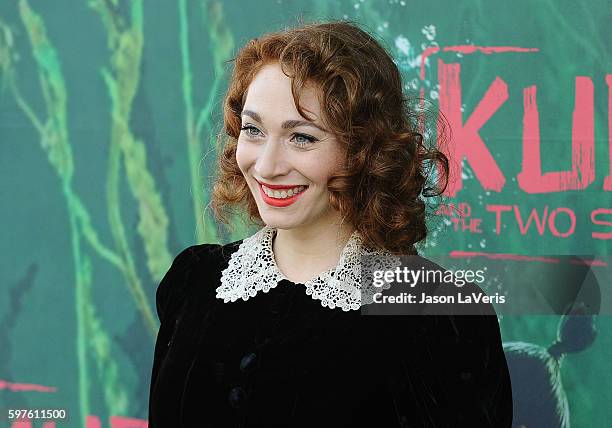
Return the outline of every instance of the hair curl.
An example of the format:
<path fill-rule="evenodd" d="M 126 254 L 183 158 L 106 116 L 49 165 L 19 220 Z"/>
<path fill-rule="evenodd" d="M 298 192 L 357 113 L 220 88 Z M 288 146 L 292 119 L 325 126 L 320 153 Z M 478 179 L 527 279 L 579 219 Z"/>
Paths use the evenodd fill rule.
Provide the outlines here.
<path fill-rule="evenodd" d="M 227 213 L 245 210 L 251 221 L 263 226 L 255 200 L 236 162 L 236 149 L 241 126 L 241 114 L 249 84 L 263 65 L 279 62 L 284 73 L 291 78 L 291 89 L 297 111 L 310 121 L 300 105 L 300 94 L 305 85 L 313 83 L 317 89 L 324 124 L 346 150 L 346 167 L 329 179 L 328 186 L 330 204 L 361 233 L 366 244 L 398 254 L 415 254 L 414 244 L 426 238 L 428 231 L 426 220 L 427 205 L 425 199 L 442 195 L 448 183 L 449 163 L 447 157 L 435 147 L 427 147 L 424 141 L 424 111 L 410 105 L 415 100 L 404 96 L 400 72 L 391 57 L 382 45 L 353 21 L 320 22 L 272 33 L 250 40 L 231 61 L 235 62 L 224 104 L 224 129 L 218 140 L 222 146 L 218 156 L 218 173 L 214 182 L 211 203 L 215 217 L 223 223 L 229 224 Z M 440 115 L 436 133 L 440 143 L 446 130 Z"/>

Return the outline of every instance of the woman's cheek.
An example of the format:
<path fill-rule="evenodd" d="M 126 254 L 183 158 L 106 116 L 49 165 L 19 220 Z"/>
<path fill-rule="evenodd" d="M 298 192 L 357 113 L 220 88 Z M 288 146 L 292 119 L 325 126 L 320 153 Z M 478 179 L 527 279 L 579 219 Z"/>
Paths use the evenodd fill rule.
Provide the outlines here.
<path fill-rule="evenodd" d="M 248 170 L 248 166 L 250 162 L 250 158 L 252 157 L 252 153 L 249 149 L 248 144 L 244 142 L 239 139 L 236 150 L 236 161 L 241 171 L 244 173 Z"/>

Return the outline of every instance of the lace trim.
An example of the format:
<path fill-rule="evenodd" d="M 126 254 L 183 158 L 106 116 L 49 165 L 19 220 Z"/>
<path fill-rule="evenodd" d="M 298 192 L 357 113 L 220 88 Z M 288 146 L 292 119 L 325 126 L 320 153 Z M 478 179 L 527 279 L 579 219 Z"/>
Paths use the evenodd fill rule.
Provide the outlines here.
<path fill-rule="evenodd" d="M 306 294 L 321 301 L 322 306 L 332 309 L 338 307 L 344 311 L 359 310 L 361 305 L 373 303 L 374 294 L 390 287 L 390 283 L 375 288 L 372 283 L 372 273 L 376 270 L 393 270 L 400 265 L 400 257 L 388 252 L 369 248 L 365 246 L 359 233 L 355 230 L 344 248 L 337 266 L 321 273 L 304 284 Z M 227 268 L 222 271 L 221 284 L 216 290 L 216 298 L 223 299 L 225 303 L 237 301 L 240 297 L 245 301 L 254 296 L 260 291 L 267 292 L 278 285 L 281 280 L 288 279 L 277 267 L 272 250 L 272 242 L 276 229 L 266 226 L 255 234 L 243 240 L 237 251 L 232 254 Z M 362 268 L 366 267 L 365 286 L 361 283 Z M 365 256 L 364 267 L 361 262 L 361 256 Z"/>

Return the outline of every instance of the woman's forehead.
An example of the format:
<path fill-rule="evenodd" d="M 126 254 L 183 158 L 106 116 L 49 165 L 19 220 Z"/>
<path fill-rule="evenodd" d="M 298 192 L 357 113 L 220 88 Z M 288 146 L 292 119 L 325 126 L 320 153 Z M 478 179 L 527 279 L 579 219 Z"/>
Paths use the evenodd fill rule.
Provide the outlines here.
<path fill-rule="evenodd" d="M 267 116 L 273 113 L 276 117 L 280 113 L 284 119 L 295 120 L 307 120 L 301 117 L 296 107 L 291 90 L 291 79 L 283 74 L 279 67 L 277 71 L 270 68 L 260 70 L 246 90 L 243 99 L 243 112 L 247 111 L 248 113 L 255 112 L 257 115 L 249 114 L 253 119 L 265 121 Z M 312 85 L 304 87 L 300 94 L 300 104 L 303 110 L 317 123 L 320 116 L 321 108 L 318 97 Z"/>
<path fill-rule="evenodd" d="M 245 92 L 243 99 L 251 92 L 257 93 L 271 89 L 282 92 L 284 94 L 291 94 L 291 85 L 292 79 L 284 74 L 280 66 L 276 63 L 263 65 L 252 79 Z M 312 81 L 307 81 L 299 91 L 300 97 L 306 100 L 313 101 L 317 101 L 317 92 L 318 88 Z"/>

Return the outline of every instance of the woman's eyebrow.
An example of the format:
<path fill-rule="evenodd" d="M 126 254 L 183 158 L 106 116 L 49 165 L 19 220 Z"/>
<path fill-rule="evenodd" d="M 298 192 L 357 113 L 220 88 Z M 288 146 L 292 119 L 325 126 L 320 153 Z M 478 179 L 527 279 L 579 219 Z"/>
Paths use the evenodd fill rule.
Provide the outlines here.
<path fill-rule="evenodd" d="M 300 120 L 287 120 L 281 124 L 281 129 L 289 129 L 294 128 L 300 126 L 309 126 L 314 127 L 324 132 L 327 132 L 327 130 L 316 124 L 312 122 Z M 249 116 L 258 122 L 263 123 L 259 114 L 253 111 L 249 110 L 243 110 L 241 116 Z"/>

